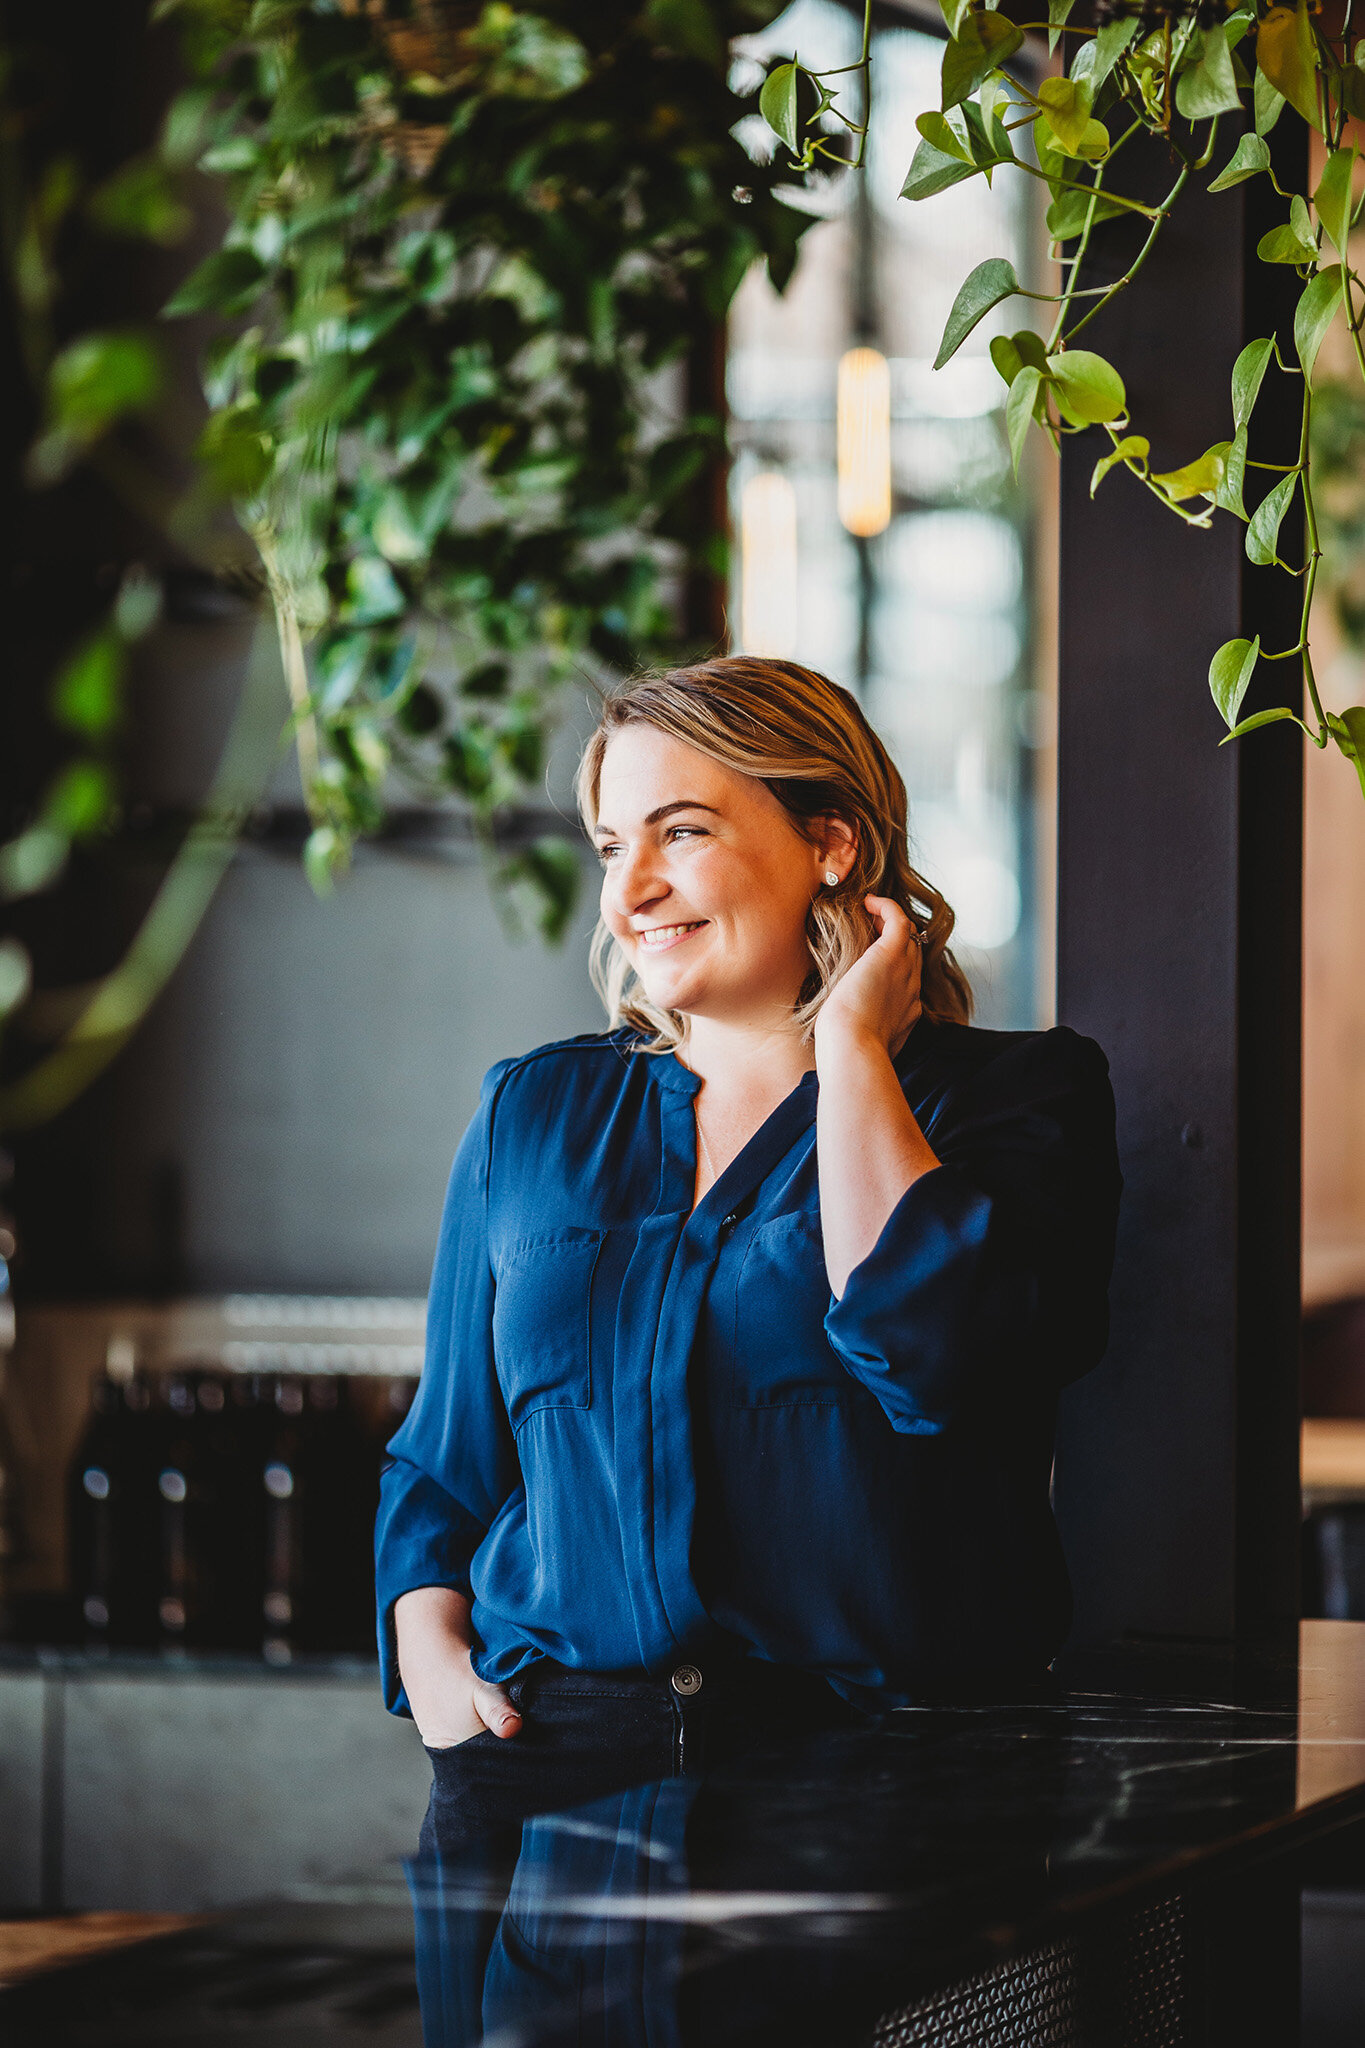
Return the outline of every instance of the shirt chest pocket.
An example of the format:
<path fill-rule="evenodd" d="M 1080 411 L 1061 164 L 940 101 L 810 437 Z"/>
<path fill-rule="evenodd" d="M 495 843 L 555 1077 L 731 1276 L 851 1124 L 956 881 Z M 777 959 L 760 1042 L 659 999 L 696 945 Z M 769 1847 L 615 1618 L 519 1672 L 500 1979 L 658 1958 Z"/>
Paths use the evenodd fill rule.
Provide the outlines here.
<path fill-rule="evenodd" d="M 847 1399 L 852 1383 L 826 1338 L 823 1321 L 832 1303 L 819 1226 L 812 1218 L 785 1217 L 759 1226 L 745 1250 L 736 1287 L 732 1381 L 734 1406 L 752 1408 L 838 1403 Z"/>
<path fill-rule="evenodd" d="M 516 1242 L 507 1247 L 497 1265 L 492 1332 L 498 1375 L 510 1422 L 515 1431 L 530 1414 L 545 1408 L 589 1408 L 592 1400 L 590 1317 L 592 1279 L 602 1242 L 601 1232 L 571 1231 Z"/>

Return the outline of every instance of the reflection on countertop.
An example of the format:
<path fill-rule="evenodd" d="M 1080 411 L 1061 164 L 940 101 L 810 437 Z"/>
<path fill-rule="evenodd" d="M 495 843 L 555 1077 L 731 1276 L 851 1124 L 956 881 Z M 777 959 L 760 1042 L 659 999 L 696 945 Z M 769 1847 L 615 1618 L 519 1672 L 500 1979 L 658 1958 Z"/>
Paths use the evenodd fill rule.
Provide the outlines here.
<path fill-rule="evenodd" d="M 418 1986 L 427 2048 L 469 2048 L 489 2036 L 532 2044 L 735 2044 L 1131 2038 L 1105 2029 L 1116 2012 L 1158 2028 L 1141 2039 L 1197 2039 L 1174 2029 L 1196 1954 L 1208 1956 L 1210 1914 L 1256 1931 L 1242 1971 L 1281 1973 L 1263 1994 L 1272 2006 L 1292 1963 L 1297 2000 L 1298 1890 L 1280 1948 L 1245 1899 L 1265 1874 L 1365 1816 L 1365 1624 L 1305 1623 L 1297 1686 L 1215 1684 L 1130 1668 L 1127 1688 L 1087 1681 L 1078 1664 L 1053 1699 L 904 1709 L 880 1727 L 840 1728 L 755 1747 L 698 1775 L 626 1788 L 568 1812 L 537 1816 L 446 1860 L 413 1862 L 352 1881 L 294 1884 L 285 1898 L 169 1941 L 26 1985 L 0 2004 L 11 2041 L 141 2042 L 154 2005 L 158 2037 L 191 2043 L 244 2033 L 274 2039 L 285 2011 L 295 2039 L 419 2041 Z M 991 2013 L 1062 2018 L 1072 2033 L 984 2032 Z"/>

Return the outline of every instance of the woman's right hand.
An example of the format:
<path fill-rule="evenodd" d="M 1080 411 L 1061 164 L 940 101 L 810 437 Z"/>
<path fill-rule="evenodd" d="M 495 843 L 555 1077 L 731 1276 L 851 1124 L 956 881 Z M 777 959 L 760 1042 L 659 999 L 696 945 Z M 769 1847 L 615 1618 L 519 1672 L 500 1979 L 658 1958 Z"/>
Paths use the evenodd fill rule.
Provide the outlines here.
<path fill-rule="evenodd" d="M 429 1749 L 451 1748 L 487 1730 L 505 1739 L 520 1732 L 522 1719 L 502 1688 L 478 1677 L 471 1664 L 472 1633 L 469 1601 L 449 1588 L 425 1587 L 403 1594 L 395 1604 L 394 1613 L 400 1675 L 423 1745 Z"/>

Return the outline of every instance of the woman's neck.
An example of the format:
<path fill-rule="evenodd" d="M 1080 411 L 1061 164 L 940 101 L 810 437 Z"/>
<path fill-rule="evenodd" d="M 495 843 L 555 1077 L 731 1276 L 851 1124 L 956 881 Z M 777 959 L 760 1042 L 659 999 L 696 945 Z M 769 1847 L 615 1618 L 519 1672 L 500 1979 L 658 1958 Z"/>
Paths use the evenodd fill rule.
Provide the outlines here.
<path fill-rule="evenodd" d="M 710 1097 L 741 1098 L 770 1106 L 783 1099 L 816 1064 L 813 1044 L 796 1036 L 787 1025 L 737 1023 L 693 1016 L 689 1021 L 688 1034 L 680 1055 L 687 1066 L 700 1077 Z"/>

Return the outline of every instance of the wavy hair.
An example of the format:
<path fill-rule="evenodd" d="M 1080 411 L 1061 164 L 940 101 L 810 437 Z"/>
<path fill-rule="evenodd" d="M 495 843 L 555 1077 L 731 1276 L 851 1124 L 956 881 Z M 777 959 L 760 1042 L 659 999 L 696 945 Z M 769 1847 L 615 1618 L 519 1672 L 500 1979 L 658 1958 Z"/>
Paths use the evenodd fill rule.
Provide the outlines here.
<path fill-rule="evenodd" d="M 602 763 L 611 736 L 630 725 L 647 724 L 728 767 L 762 781 L 805 837 L 820 817 L 835 814 L 856 830 L 853 868 L 838 888 L 815 896 L 805 922 L 812 967 L 793 1011 L 793 1029 L 808 1036 L 829 992 L 878 935 L 862 900 L 869 892 L 894 899 L 920 929 L 922 952 L 921 996 L 924 1014 L 940 1022 L 968 1022 L 973 1008 L 970 985 L 948 946 L 955 919 L 949 904 L 910 864 L 905 782 L 852 694 L 817 672 L 786 660 L 734 655 L 635 676 L 604 698 L 600 720 L 582 755 L 575 784 L 580 814 L 590 836 L 596 826 Z M 614 1028 L 629 1027 L 642 1035 L 647 1051 L 677 1050 L 686 1038 L 685 1018 L 650 1003 L 624 951 L 600 919 L 591 947 L 590 974 Z"/>

